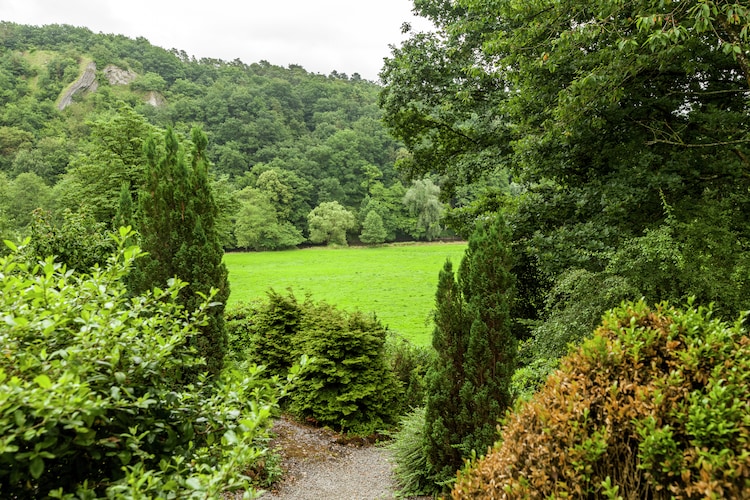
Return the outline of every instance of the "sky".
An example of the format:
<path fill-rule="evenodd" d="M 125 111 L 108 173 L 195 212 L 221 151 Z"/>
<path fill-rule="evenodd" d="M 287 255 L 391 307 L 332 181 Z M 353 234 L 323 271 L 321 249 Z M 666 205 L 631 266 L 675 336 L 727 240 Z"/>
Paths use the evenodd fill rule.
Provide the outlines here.
<path fill-rule="evenodd" d="M 248 64 L 265 60 L 277 66 L 301 65 L 309 72 L 327 74 L 336 71 L 350 76 L 357 72 L 363 78 L 376 81 L 385 57 L 390 55 L 389 44 L 397 45 L 406 37 L 401 32 L 402 23 L 408 22 L 417 30 L 429 29 L 428 21 L 412 16 L 412 0 L 101 0 L 0 0 L 0 20 L 32 25 L 63 24 L 86 27 L 95 33 L 119 34 L 134 38 L 142 36 L 155 45 L 168 49 L 175 48 L 197 58 L 207 57 L 231 61 L 237 59 Z"/>

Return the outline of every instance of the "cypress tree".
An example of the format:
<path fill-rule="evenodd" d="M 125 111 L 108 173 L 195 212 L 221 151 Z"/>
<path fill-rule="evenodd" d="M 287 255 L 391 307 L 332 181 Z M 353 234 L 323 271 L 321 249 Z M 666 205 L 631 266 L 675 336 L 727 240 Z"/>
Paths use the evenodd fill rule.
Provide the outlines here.
<path fill-rule="evenodd" d="M 447 261 L 440 274 L 436 298 L 435 327 L 433 335 L 433 344 L 438 357 L 427 373 L 428 395 L 426 407 L 424 439 L 429 471 L 434 481 L 439 484 L 449 483 L 474 449 L 478 455 L 483 455 L 496 439 L 496 424 L 511 403 L 509 387 L 514 366 L 517 341 L 511 331 L 510 308 L 514 292 L 514 278 L 510 272 L 511 260 L 508 243 L 510 235 L 503 219 L 499 216 L 487 227 L 481 222 L 471 237 L 456 280 L 451 263 Z"/>
<path fill-rule="evenodd" d="M 213 300 L 218 304 L 211 309 L 207 324 L 202 327 L 202 334 L 193 340 L 199 352 L 206 359 L 208 372 L 215 374 L 221 369 L 227 344 L 223 317 L 224 305 L 229 295 L 228 272 L 222 260 L 223 252 L 216 224 L 218 209 L 213 197 L 208 180 L 207 140 L 205 134 L 195 127 L 191 133 L 191 152 L 187 156 L 174 131 L 170 128 L 165 133 L 163 143 L 153 138 L 146 143 L 146 154 L 148 161 L 147 175 L 144 188 L 140 193 L 138 222 L 142 248 L 148 252 L 148 256 L 138 261 L 132 277 L 133 288 L 138 292 L 155 287 L 164 287 L 170 278 L 177 277 L 189 284 L 180 293 L 180 300 L 188 311 L 195 310 L 204 300 L 201 295 L 207 295 L 213 287 L 218 291 Z"/>

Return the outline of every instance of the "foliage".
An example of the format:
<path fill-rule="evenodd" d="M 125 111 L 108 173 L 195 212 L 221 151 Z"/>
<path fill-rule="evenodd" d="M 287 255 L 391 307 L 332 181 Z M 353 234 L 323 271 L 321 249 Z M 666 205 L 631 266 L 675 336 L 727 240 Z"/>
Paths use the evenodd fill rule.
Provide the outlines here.
<path fill-rule="evenodd" d="M 34 173 L 56 190 L 54 203 L 45 209 L 77 211 L 81 206 L 98 221 L 110 224 L 117 210 L 120 186 L 127 181 L 134 199 L 144 180 L 146 160 L 142 147 L 154 129 L 170 127 L 186 135 L 193 124 L 200 126 L 211 139 L 205 150 L 218 180 L 224 177 L 222 196 L 215 196 L 223 213 L 218 223 L 225 248 L 238 248 L 231 231 L 239 207 L 231 198 L 245 187 L 257 188 L 269 195 L 279 219 L 268 240 L 289 245 L 300 238 L 288 225 L 303 233 L 307 231 L 307 214 L 321 203 L 336 201 L 350 210 L 361 206 L 366 196 L 379 199 L 388 210 L 379 211 L 391 240 L 404 238 L 409 216 L 400 201 L 402 186 L 394 166 L 399 146 L 383 126 L 377 102 L 380 84 L 334 72 L 330 75 L 313 74 L 296 65 L 285 68 L 264 62 L 248 63 L 207 58 L 196 59 L 179 50 L 166 51 L 141 38 L 133 40 L 121 35 L 94 33 L 84 28 L 62 25 L 36 27 L 0 21 L 0 35 L 5 50 L 0 55 L 0 170 L 13 177 L 25 173 Z M 83 60 L 96 62 L 99 89 L 78 97 L 62 112 L 55 105 L 65 82 L 74 80 Z M 109 65 L 131 73 L 136 79 L 128 84 L 110 80 Z M 6 218 L 10 235 L 25 228 Z M 157 103 L 148 100 L 148 93 L 153 91 L 165 98 Z"/>
<path fill-rule="evenodd" d="M 63 222 L 59 226 L 51 220 L 51 214 L 38 209 L 34 214 L 34 219 L 31 226 L 31 239 L 28 249 L 34 259 L 42 259 L 46 256 L 55 256 L 56 262 L 63 264 L 69 269 L 81 272 L 86 272 L 96 265 L 103 266 L 114 251 L 115 247 L 111 232 L 105 224 L 97 222 L 90 216 L 82 212 L 73 213 L 67 210 L 63 212 Z"/>
<path fill-rule="evenodd" d="M 33 212 L 38 209 L 47 210 L 52 206 L 53 192 L 40 177 L 34 173 L 23 173 L 11 180 L 0 171 L 0 192 L 3 196 L 0 200 L 0 211 L 7 223 L 6 235 L 10 237 L 12 233 L 25 233 L 34 220 Z"/>
<path fill-rule="evenodd" d="M 440 188 L 429 179 L 414 180 L 411 186 L 404 195 L 403 202 L 412 216 L 416 216 L 416 223 L 410 232 L 413 237 L 418 238 L 423 238 L 429 241 L 436 239 L 441 234 L 442 230 L 440 223 L 444 210 L 443 204 L 439 201 Z"/>
<path fill-rule="evenodd" d="M 370 210 L 362 224 L 362 230 L 360 234 L 360 242 L 371 244 L 379 244 L 385 242 L 388 234 L 384 226 L 382 217 L 374 210 Z"/>
<path fill-rule="evenodd" d="M 513 229 L 514 268 L 520 299 L 512 312 L 525 337 L 543 322 L 550 333 L 575 315 L 577 297 L 558 302 L 553 311 L 544 305 L 574 272 L 588 272 L 610 282 L 616 292 L 633 291 L 632 298 L 683 300 L 694 295 L 702 304 L 717 303 L 716 313 L 728 319 L 750 306 L 744 278 L 750 239 L 747 225 L 750 140 L 748 133 L 748 9 L 734 1 L 630 2 L 540 0 L 531 2 L 462 0 L 454 2 L 415 0 L 415 11 L 435 23 L 434 33 L 412 33 L 387 62 L 381 75 L 384 85 L 380 100 L 388 127 L 408 148 L 398 165 L 415 178 L 439 174 L 444 192 L 456 206 L 449 221 L 462 235 L 487 213 L 502 211 Z M 502 190 L 501 172 L 510 172 L 512 200 L 483 199 L 483 188 Z M 565 332 L 571 340 L 585 334 L 589 318 Z M 588 316 L 603 313 L 601 300 L 582 305 Z"/>
<path fill-rule="evenodd" d="M 251 337 L 246 343 L 252 346 L 249 356 L 252 361 L 261 361 L 268 366 L 271 373 L 285 375 L 292 366 L 292 360 L 305 355 L 312 360 L 299 380 L 294 393 L 290 395 L 288 409 L 298 417 L 356 434 L 370 434 L 394 422 L 401 407 L 393 402 L 401 400 L 399 383 L 389 368 L 385 354 L 386 331 L 378 321 L 359 312 L 347 313 L 324 302 L 315 303 L 309 298 L 300 303 L 293 294 L 282 295 L 271 290 L 268 294 L 268 301 L 260 305 L 252 314 L 252 324 L 248 325 Z"/>
<path fill-rule="evenodd" d="M 356 219 L 353 214 L 336 201 L 324 202 L 319 205 L 308 214 L 309 234 L 310 241 L 314 243 L 322 243 L 346 246 L 347 242 L 346 232 L 356 227 Z"/>
<path fill-rule="evenodd" d="M 234 231 L 238 247 L 256 250 L 275 250 L 295 247 L 305 240 L 301 232 L 288 221 L 281 219 L 280 215 L 271 200 L 268 194 L 260 190 L 247 187 L 239 194 L 240 202 L 240 207 L 236 217 L 236 221 Z"/>
<path fill-rule="evenodd" d="M 747 444 L 750 433 L 747 417 L 750 407 L 750 347 L 744 315 L 732 325 L 713 318 L 711 309 L 689 306 L 685 311 L 662 305 L 650 309 L 643 301 L 625 304 L 607 314 L 594 336 L 561 362 L 561 368 L 531 400 L 519 406 L 501 428 L 501 441 L 488 456 L 461 474 L 453 492 L 454 498 L 501 496 L 511 498 L 587 497 L 648 498 L 739 498 L 750 488 L 747 472 L 750 462 Z"/>
<path fill-rule="evenodd" d="M 4 312 L 0 329 L 3 351 L 0 361 L 0 464 L 0 492 L 11 498 L 135 498 L 154 497 L 205 498 L 248 487 L 248 478 L 241 473 L 265 452 L 256 442 L 267 434 L 269 414 L 287 387 L 277 379 L 265 382 L 262 368 L 247 365 L 209 381 L 201 376 L 194 385 L 182 385 L 182 372 L 199 369 L 206 363 L 190 345 L 190 339 L 200 334 L 200 326 L 206 322 L 212 296 L 190 312 L 181 305 L 178 296 L 186 284 L 177 279 L 141 295 L 130 295 L 124 283 L 125 275 L 142 253 L 137 247 L 123 247 L 132 234 L 122 229 L 118 236 L 118 250 L 104 267 L 74 274 L 50 257 L 36 264 L 28 263 L 17 250 L 0 259 L 0 301 Z"/>
<path fill-rule="evenodd" d="M 511 265 L 511 256 L 508 248 L 509 232 L 504 220 L 498 216 L 486 227 L 480 222 L 469 241 L 469 245 L 460 267 L 457 282 L 454 276 L 451 262 L 447 261 L 440 275 L 436 297 L 435 328 L 433 335 L 433 345 L 437 353 L 437 359 L 428 371 L 428 394 L 425 418 L 425 442 L 429 472 L 435 485 L 441 485 L 450 482 L 465 460 L 473 453 L 483 454 L 494 441 L 497 421 L 511 404 L 510 383 L 515 366 L 516 340 L 511 330 L 510 309 L 514 294 L 513 277 L 509 272 Z"/>
<path fill-rule="evenodd" d="M 299 332 L 301 330 L 307 302 L 300 303 L 292 293 L 282 294 L 270 289 L 267 293 L 267 300 L 255 307 L 252 313 L 245 316 L 251 316 L 251 323 L 247 325 L 247 333 L 243 332 L 243 344 L 250 347 L 250 358 L 265 365 L 271 373 L 281 376 L 286 374 L 291 366 Z"/>
<path fill-rule="evenodd" d="M 425 412 L 424 407 L 415 407 L 400 419 L 398 431 L 392 435 L 392 440 L 386 445 L 392 452 L 395 463 L 394 474 L 400 488 L 398 495 L 408 497 L 431 494 L 435 490 L 428 473 L 428 465 L 426 451 L 424 446 Z"/>
<path fill-rule="evenodd" d="M 398 405 L 405 409 L 410 409 L 424 406 L 427 393 L 425 375 L 434 358 L 434 351 L 428 346 L 415 345 L 404 337 L 389 330 L 385 346 L 385 356 L 390 369 L 400 383 L 403 389 L 402 402 Z"/>
<path fill-rule="evenodd" d="M 295 392 L 291 394 L 290 409 L 296 416 L 357 434 L 370 435 L 393 424 L 401 409 L 396 403 L 400 398 L 399 384 L 387 365 L 385 354 L 386 330 L 374 316 L 369 317 L 358 311 L 350 313 L 342 311 L 324 302 L 315 303 L 307 302 L 299 334 L 293 340 L 295 356 L 307 355 L 313 360 L 300 378 Z"/>
<path fill-rule="evenodd" d="M 208 162 L 206 155 L 207 137 L 196 127 L 192 132 L 192 144 L 189 158 L 181 146 L 174 131 L 169 129 L 165 132 L 163 145 L 153 137 L 146 145 L 146 154 L 148 161 L 147 181 L 139 196 L 138 224 L 143 247 L 149 254 L 137 262 L 132 278 L 132 287 L 136 292 L 163 285 L 170 279 L 177 276 L 189 284 L 180 291 L 180 299 L 188 310 L 194 309 L 212 289 L 216 290 L 214 306 L 208 315 L 209 321 L 201 327 L 204 334 L 193 339 L 199 352 L 206 358 L 209 372 L 217 374 L 221 369 L 226 349 L 226 340 L 223 323 L 223 309 L 229 294 L 229 286 L 226 267 L 222 261 L 223 254 L 216 225 L 217 207 L 213 198 L 208 178 Z"/>

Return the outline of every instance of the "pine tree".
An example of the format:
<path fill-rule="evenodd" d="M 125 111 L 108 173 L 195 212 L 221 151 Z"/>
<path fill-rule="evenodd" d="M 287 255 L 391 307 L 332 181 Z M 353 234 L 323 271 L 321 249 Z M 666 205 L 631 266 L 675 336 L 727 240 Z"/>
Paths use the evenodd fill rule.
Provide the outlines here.
<path fill-rule="evenodd" d="M 140 192 L 138 221 L 142 248 L 150 254 L 139 261 L 132 278 L 133 289 L 138 292 L 157 286 L 164 287 L 169 279 L 176 276 L 190 284 L 180 292 L 180 301 L 190 312 L 205 300 L 200 295 L 207 295 L 213 287 L 217 290 L 214 301 L 219 304 L 212 308 L 207 325 L 202 326 L 202 334 L 194 341 L 198 351 L 206 358 L 208 371 L 215 374 L 221 369 L 226 348 L 223 317 L 224 305 L 229 295 L 228 272 L 222 260 L 223 254 L 215 222 L 218 212 L 208 181 L 207 139 L 203 132 L 196 128 L 191 131 L 192 146 L 189 158 L 172 128 L 165 132 L 163 145 L 152 138 L 147 144 L 148 171 L 144 189 Z"/>
<path fill-rule="evenodd" d="M 456 280 L 450 261 L 446 263 L 440 275 L 436 297 L 435 327 L 433 335 L 433 345 L 437 352 L 437 358 L 427 375 L 428 393 L 425 422 L 425 446 L 430 472 L 436 483 L 443 484 L 450 482 L 474 449 L 478 455 L 483 455 L 496 439 L 496 424 L 511 403 L 509 388 L 514 366 L 516 340 L 511 331 L 510 308 L 514 292 L 513 277 L 510 272 L 511 260 L 508 243 L 510 235 L 503 219 L 499 215 L 487 228 L 481 222 L 471 237 Z"/>
<path fill-rule="evenodd" d="M 427 395 L 425 418 L 425 445 L 430 476 L 438 483 L 449 481 L 461 465 L 462 453 L 454 445 L 461 442 L 461 424 L 459 417 L 461 412 L 460 391 L 464 368 L 463 358 L 467 347 L 467 319 L 464 312 L 463 302 L 451 261 L 447 260 L 439 276 L 436 298 L 435 325 L 432 342 L 438 356 L 426 374 Z"/>

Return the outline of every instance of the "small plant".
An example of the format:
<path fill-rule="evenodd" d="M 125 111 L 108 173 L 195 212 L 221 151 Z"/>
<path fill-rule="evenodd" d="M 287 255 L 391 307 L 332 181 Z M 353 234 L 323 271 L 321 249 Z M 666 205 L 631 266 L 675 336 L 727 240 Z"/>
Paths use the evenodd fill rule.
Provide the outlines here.
<path fill-rule="evenodd" d="M 392 451 L 395 464 L 394 473 L 400 487 L 399 496 L 408 497 L 422 495 L 430 495 L 439 493 L 441 487 L 434 484 L 429 469 L 424 441 L 425 413 L 424 407 L 418 407 L 413 409 L 401 419 L 398 432 L 392 434 L 392 441 L 386 446 Z"/>
<path fill-rule="evenodd" d="M 249 356 L 252 361 L 266 365 L 271 373 L 283 377 L 293 365 L 293 360 L 307 355 L 311 360 L 288 399 L 286 407 L 299 418 L 347 432 L 365 435 L 372 434 L 394 423 L 402 407 L 399 382 L 389 368 L 386 356 L 386 330 L 380 322 L 359 312 L 348 313 L 324 302 L 314 302 L 309 297 L 302 303 L 292 294 L 283 295 L 270 290 L 267 302 L 260 304 L 244 317 L 252 317 L 252 324 L 245 324 L 253 339 L 241 343 L 250 346 Z"/>

